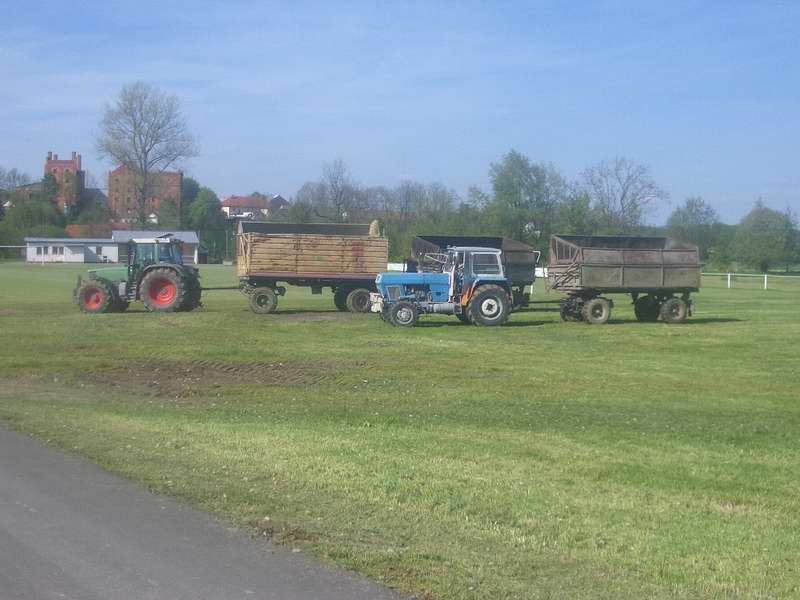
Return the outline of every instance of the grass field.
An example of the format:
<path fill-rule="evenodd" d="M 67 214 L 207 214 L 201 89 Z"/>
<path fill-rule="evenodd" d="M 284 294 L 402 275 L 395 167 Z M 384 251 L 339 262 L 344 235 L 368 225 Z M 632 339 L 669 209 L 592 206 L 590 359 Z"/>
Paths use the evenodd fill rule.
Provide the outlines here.
<path fill-rule="evenodd" d="M 190 314 L 152 315 L 133 304 L 130 313 L 87 317 L 69 302 L 77 267 L 0 264 L 0 418 L 160 491 L 225 515 L 235 523 L 425 598 L 800 598 L 800 348 L 800 285 L 789 279 L 764 292 L 754 285 L 726 291 L 721 277 L 706 281 L 693 320 L 682 326 L 637 323 L 625 298 L 618 298 L 612 322 L 604 327 L 560 322 L 553 310 L 518 313 L 502 328 L 475 328 L 446 317 L 428 318 L 415 330 L 395 330 L 375 317 L 334 312 L 331 298 L 291 288 L 277 315 L 254 316 L 238 292 L 208 293 L 204 309 Z M 205 285 L 234 284 L 232 268 L 205 267 Z"/>

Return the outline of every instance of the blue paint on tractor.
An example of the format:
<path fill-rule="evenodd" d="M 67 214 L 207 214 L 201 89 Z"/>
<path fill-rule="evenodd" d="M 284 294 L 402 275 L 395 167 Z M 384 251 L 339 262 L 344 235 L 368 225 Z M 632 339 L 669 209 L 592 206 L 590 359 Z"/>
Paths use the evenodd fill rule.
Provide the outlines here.
<path fill-rule="evenodd" d="M 395 325 L 410 326 L 415 325 L 419 315 L 434 313 L 456 315 L 462 321 L 482 325 L 498 325 L 505 322 L 513 306 L 511 284 L 505 274 L 500 250 L 492 248 L 470 247 L 450 247 L 446 255 L 438 255 L 439 272 L 422 272 L 410 273 L 388 272 L 379 274 L 376 279 L 377 294 L 371 294 L 372 311 L 381 313 L 382 318 Z"/>

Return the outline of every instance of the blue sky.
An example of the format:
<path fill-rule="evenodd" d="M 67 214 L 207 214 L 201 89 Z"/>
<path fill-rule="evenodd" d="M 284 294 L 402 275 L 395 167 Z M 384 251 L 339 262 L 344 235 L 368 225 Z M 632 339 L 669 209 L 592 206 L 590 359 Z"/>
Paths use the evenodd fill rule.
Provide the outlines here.
<path fill-rule="evenodd" d="M 23 2 L 0 0 L 0 165 L 39 176 L 48 149 L 67 157 L 75 149 L 102 187 L 110 165 L 98 160 L 92 141 L 104 105 L 125 84 L 141 79 L 179 96 L 203 154 L 185 164 L 185 171 L 223 196 L 259 190 L 291 196 L 304 181 L 318 178 L 323 163 L 341 157 L 360 183 L 393 185 L 406 178 L 441 182 L 464 195 L 470 184 L 488 188 L 487 167 L 511 148 L 559 167 L 569 179 L 599 160 L 624 155 L 650 165 L 655 179 L 671 194 L 672 203 L 651 214 L 651 222 L 662 222 L 673 207 L 691 195 L 701 195 L 729 222 L 737 222 L 760 197 L 773 208 L 800 207 L 800 1 L 650 2 L 199 2 Z"/>

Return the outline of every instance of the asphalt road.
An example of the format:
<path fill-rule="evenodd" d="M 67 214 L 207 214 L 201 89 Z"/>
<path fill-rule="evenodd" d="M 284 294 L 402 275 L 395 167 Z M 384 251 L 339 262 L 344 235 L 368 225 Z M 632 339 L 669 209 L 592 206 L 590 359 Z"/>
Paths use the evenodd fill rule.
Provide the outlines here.
<path fill-rule="evenodd" d="M 47 446 L 26 435 L 0 427 L 0 600 L 226 600 L 230 599 L 309 600 L 398 600 L 400 596 L 365 579 L 318 564 L 299 553 L 256 540 L 215 520 L 212 516 L 150 493 L 91 464 Z"/>

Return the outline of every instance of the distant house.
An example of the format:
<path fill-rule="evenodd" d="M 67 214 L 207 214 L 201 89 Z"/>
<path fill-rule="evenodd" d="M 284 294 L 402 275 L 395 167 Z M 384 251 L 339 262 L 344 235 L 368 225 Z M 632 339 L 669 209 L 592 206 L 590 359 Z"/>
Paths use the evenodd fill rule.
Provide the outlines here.
<path fill-rule="evenodd" d="M 126 244 L 131 240 L 145 238 L 153 238 L 171 234 L 173 238 L 183 242 L 183 260 L 184 264 L 199 264 L 199 257 L 200 241 L 196 232 L 192 231 L 165 231 L 143 230 L 115 230 L 111 232 L 113 242 L 120 244 Z"/>
<path fill-rule="evenodd" d="M 286 210 L 290 205 L 284 198 L 277 194 L 269 198 L 261 195 L 241 196 L 230 196 L 224 199 L 221 204 L 221 208 L 228 219 L 245 220 L 258 220 L 266 218 L 273 217 L 282 210 Z"/>
<path fill-rule="evenodd" d="M 108 238 L 51 238 L 25 237 L 26 251 L 26 262 L 43 263 L 85 263 L 118 262 L 120 254 L 119 249 L 119 244 Z"/>

